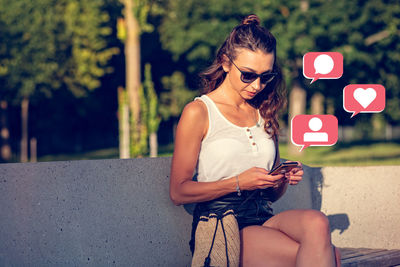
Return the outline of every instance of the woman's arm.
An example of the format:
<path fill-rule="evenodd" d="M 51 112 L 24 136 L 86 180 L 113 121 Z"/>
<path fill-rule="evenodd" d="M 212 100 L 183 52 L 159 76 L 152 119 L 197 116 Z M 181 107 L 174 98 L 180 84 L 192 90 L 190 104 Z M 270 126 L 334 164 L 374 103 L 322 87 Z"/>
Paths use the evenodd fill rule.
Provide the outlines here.
<path fill-rule="evenodd" d="M 268 189 L 269 195 L 270 200 L 273 202 L 277 201 L 286 191 L 289 184 L 292 185 L 297 185 L 302 179 L 304 173 L 301 162 L 297 161 L 298 165 L 298 166 L 294 168 L 285 174 L 285 177 L 277 187 L 273 187 Z M 279 164 L 280 160 L 279 150 L 278 148 L 277 160 L 276 164 Z M 286 161 L 289 162 L 291 161 Z"/>
<path fill-rule="evenodd" d="M 288 183 L 286 179 L 283 179 L 279 186 L 275 187 L 268 188 L 268 195 L 270 199 L 270 201 L 274 202 L 276 201 L 283 196 L 287 189 L 288 185 Z M 276 139 L 275 144 L 275 146 L 277 146 L 276 152 L 277 150 L 277 156 L 276 154 L 277 159 L 273 167 L 274 169 L 275 165 L 279 165 L 280 163 L 279 143 L 279 142 Z"/>
<path fill-rule="evenodd" d="M 177 128 L 172 161 L 170 179 L 170 197 L 175 205 L 179 205 L 187 203 L 201 202 L 215 199 L 219 197 L 236 191 L 237 182 L 235 176 L 230 178 L 213 182 L 201 182 L 191 181 L 198 159 L 201 143 L 208 130 L 208 112 L 204 103 L 200 101 L 193 101 L 187 105 L 183 111 Z M 278 175 L 269 175 L 267 170 L 263 168 L 253 167 L 241 173 L 237 177 L 239 184 L 240 190 L 252 190 L 270 187 L 277 186 L 284 177 L 282 174 Z"/>
<path fill-rule="evenodd" d="M 175 205 L 179 205 L 187 203 L 199 202 L 211 200 L 227 194 L 236 191 L 236 181 L 234 177 L 214 182 L 200 182 L 192 181 L 192 177 L 196 166 L 199 154 L 201 142 L 208 130 L 208 113 L 207 108 L 203 102 L 199 101 L 194 101 L 185 106 L 178 124 L 177 128 L 172 161 L 170 177 L 170 198 Z"/>

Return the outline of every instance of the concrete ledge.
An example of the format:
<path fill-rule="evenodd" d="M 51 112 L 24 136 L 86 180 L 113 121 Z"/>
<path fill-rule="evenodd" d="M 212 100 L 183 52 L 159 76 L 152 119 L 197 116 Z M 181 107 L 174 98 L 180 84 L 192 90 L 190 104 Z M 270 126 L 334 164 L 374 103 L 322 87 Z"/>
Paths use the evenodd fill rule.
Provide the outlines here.
<path fill-rule="evenodd" d="M 188 244 L 191 227 L 191 216 L 181 207 L 174 206 L 170 200 L 168 191 L 170 162 L 171 158 L 159 158 L 155 159 L 111 160 L 99 160 L 22 164 L 0 164 L 0 266 L 81 266 L 85 265 L 98 266 L 179 266 L 190 261 L 191 255 Z"/>
<path fill-rule="evenodd" d="M 189 244 L 192 216 L 188 213 L 194 205 L 174 206 L 170 200 L 168 190 L 171 158 L 122 159 L 13 164 L 0 164 L 0 266 L 80 266 L 84 265 L 99 266 L 189 266 L 191 259 Z M 400 233 L 398 226 L 400 219 L 400 179 L 396 176 L 400 171 L 400 166 L 370 167 L 345 167 L 311 168 L 306 166 L 304 180 L 299 185 L 290 187 L 284 197 L 276 202 L 273 207 L 276 213 L 287 209 L 302 208 L 311 208 L 321 210 L 327 214 L 331 222 L 333 242 L 340 247 L 359 247 L 389 249 L 400 248 Z"/>
<path fill-rule="evenodd" d="M 339 167 L 310 168 L 306 166 L 304 179 L 298 186 L 291 186 L 283 197 L 274 204 L 274 211 L 279 212 L 287 209 L 310 208 L 320 210 L 326 214 L 330 220 L 333 244 L 340 247 L 400 249 L 400 233 L 399 229 L 400 213 L 398 206 L 400 202 L 400 180 L 398 175 L 400 171 L 400 166 Z"/>

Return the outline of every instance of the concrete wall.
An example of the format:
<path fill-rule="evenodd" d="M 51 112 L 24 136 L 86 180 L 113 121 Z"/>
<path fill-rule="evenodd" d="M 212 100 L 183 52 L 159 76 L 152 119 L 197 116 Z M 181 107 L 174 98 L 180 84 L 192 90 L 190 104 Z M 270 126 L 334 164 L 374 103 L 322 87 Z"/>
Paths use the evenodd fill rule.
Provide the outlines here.
<path fill-rule="evenodd" d="M 275 213 L 288 209 L 303 208 L 311 208 L 320 210 L 326 214 L 330 220 L 333 243 L 339 247 L 354 247 L 400 249 L 400 243 L 400 166 L 370 166 L 366 167 L 335 167 L 313 168 L 305 167 L 305 176 L 303 181 L 296 186 L 291 186 L 283 197 L 274 204 Z"/>
<path fill-rule="evenodd" d="M 16 164 L 0 164 L 0 266 L 183 266 L 190 262 L 191 256 L 188 243 L 189 242 L 192 217 L 181 207 L 174 206 L 170 200 L 168 190 L 170 158 L 156 158 L 158 159 L 101 160 Z"/>
<path fill-rule="evenodd" d="M 192 205 L 175 207 L 168 197 L 170 158 L 146 158 L 144 159 L 72 161 L 43 163 L 7 164 L 0 164 L 0 266 L 113 266 L 186 266 L 190 265 L 191 255 L 188 244 L 190 238 Z M 305 167 L 305 178 L 299 185 L 290 187 L 283 198 L 274 203 L 275 212 L 297 208 L 311 208 L 321 210 L 327 214 L 331 222 L 333 243 L 341 247 L 400 248 L 400 208 L 400 180 L 397 175 L 400 171 L 400 166 L 384 167 L 341 167 L 315 168 Z"/>

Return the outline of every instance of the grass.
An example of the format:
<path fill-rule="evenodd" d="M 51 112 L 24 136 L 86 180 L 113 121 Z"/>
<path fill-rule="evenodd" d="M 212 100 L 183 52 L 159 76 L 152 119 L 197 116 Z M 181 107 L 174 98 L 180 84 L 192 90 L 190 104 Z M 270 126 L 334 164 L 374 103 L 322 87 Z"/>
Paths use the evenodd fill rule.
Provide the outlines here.
<path fill-rule="evenodd" d="M 106 159 L 119 158 L 119 149 L 118 147 L 114 148 L 115 147 L 111 148 L 96 150 L 83 153 L 61 154 L 52 155 L 48 155 L 41 157 L 38 158 L 38 161 L 42 162 L 45 161 L 58 161 L 79 160 L 83 160 L 102 159 Z"/>
<path fill-rule="evenodd" d="M 58 161 L 81 160 L 106 159 L 119 159 L 119 147 L 112 147 L 112 148 L 108 148 L 90 151 L 83 153 L 60 154 L 43 156 L 38 158 L 38 162 Z M 158 157 L 168 157 L 172 156 L 173 150 L 173 143 L 159 147 L 159 152 Z"/>
<path fill-rule="evenodd" d="M 304 150 L 302 154 L 298 155 L 288 155 L 288 146 L 284 143 L 280 144 L 280 153 L 282 158 L 299 161 L 309 166 L 356 166 L 379 165 L 400 165 L 400 142 L 368 142 L 360 143 L 355 142 L 351 143 L 339 143 L 333 146 L 325 147 L 309 147 Z M 84 153 L 49 155 L 39 158 L 38 161 L 80 160 L 95 159 L 110 159 L 119 157 L 118 148 L 109 148 Z M 159 148 L 159 157 L 168 157 L 172 156 L 173 150 L 173 144 L 168 144 Z"/>
<path fill-rule="evenodd" d="M 299 161 L 309 166 L 355 166 L 388 165 L 400 165 L 400 143 L 396 142 L 373 142 L 371 143 L 357 144 L 359 143 L 351 144 L 347 143 L 341 144 L 337 144 L 333 146 L 323 147 L 307 147 L 301 155 L 288 155 L 288 148 L 287 144 L 281 144 L 280 149 L 281 157 L 287 159 Z"/>

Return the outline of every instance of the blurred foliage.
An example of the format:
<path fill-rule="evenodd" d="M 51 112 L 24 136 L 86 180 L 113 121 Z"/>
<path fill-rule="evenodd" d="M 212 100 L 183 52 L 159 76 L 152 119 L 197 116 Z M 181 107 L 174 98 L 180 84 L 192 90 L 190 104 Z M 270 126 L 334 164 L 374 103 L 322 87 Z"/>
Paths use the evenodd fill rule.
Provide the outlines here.
<path fill-rule="evenodd" d="M 339 143 L 334 146 L 310 147 L 304 150 L 303 154 L 299 156 L 293 156 L 288 154 L 287 145 L 283 143 L 279 145 L 281 158 L 297 161 L 301 161 L 302 163 L 312 167 L 331 166 L 361 166 L 400 165 L 400 142 L 366 142 L 365 140 L 361 143 L 354 142 L 348 143 Z"/>
<path fill-rule="evenodd" d="M 154 85 L 151 72 L 151 66 L 148 62 L 145 66 L 145 74 L 144 72 L 145 79 L 143 85 L 145 89 L 146 96 L 146 100 L 148 107 L 147 125 L 149 134 L 150 133 L 155 133 L 158 131 L 159 125 L 161 121 L 161 116 L 159 115 L 158 108 L 158 98 L 154 88 Z"/>
<path fill-rule="evenodd" d="M 158 109 L 165 124 L 158 122 L 157 116 L 151 115 L 156 105 L 153 99 L 148 109 L 148 114 L 164 132 L 179 117 L 185 104 L 192 100 L 198 93 L 198 85 L 194 78 L 213 61 L 216 51 L 233 28 L 246 15 L 254 13 L 260 17 L 261 23 L 273 33 L 278 42 L 278 57 L 284 72 L 289 90 L 293 81 L 299 81 L 308 92 L 308 99 L 316 92 L 321 92 L 325 97 L 328 113 L 335 113 L 342 125 L 355 125 L 358 137 L 378 137 L 387 122 L 394 125 L 400 123 L 400 7 L 396 0 L 327 0 L 282 0 L 201 0 L 137 0 L 137 9 L 146 4 L 137 14 L 143 33 L 141 42 L 142 68 L 147 61 L 152 65 L 152 81 L 159 97 Z M 30 124 L 38 140 L 38 153 L 46 147 L 46 154 L 57 146 L 62 150 L 73 150 L 90 149 L 100 145 L 117 143 L 115 136 L 118 132 L 115 113 L 117 109 L 116 87 L 124 86 L 124 70 L 123 53 L 116 55 L 122 47 L 123 33 L 117 31 L 117 18 L 121 16 L 122 5 L 120 0 L 95 0 L 89 1 L 67 0 L 0 0 L 0 100 L 5 100 L 16 106 L 25 95 L 31 98 L 31 105 Z M 352 83 L 362 84 L 375 83 L 385 85 L 387 101 L 385 110 L 379 114 L 360 114 L 353 119 L 342 109 L 342 91 L 345 86 Z M 309 51 L 340 51 L 344 57 L 344 74 L 339 80 L 320 80 L 312 84 L 302 76 L 302 56 Z M 10 134 L 15 143 L 19 144 L 19 110 L 10 106 Z M 146 83 L 142 94 L 146 95 Z M 144 78 L 148 80 L 145 67 Z M 371 133 L 371 124 L 376 132 Z M 45 96 L 53 101 L 43 100 Z"/>
<path fill-rule="evenodd" d="M 160 96 L 160 113 L 163 119 L 167 120 L 172 117 L 173 118 L 179 117 L 184 107 L 188 102 L 192 101 L 197 94 L 197 91 L 191 91 L 186 88 L 185 82 L 185 78 L 183 73 L 175 71 L 171 76 L 166 76 L 162 78 L 162 83 L 164 89 Z"/>
<path fill-rule="evenodd" d="M 104 37 L 111 35 L 111 28 L 107 25 L 109 21 L 109 15 L 101 10 L 104 4 L 102 0 L 83 1 L 71 0 L 39 0 L 35 1 L 13 0 L 0 0 L 0 35 L 2 39 L 0 46 L 0 77 L 4 82 L 2 98 L 17 104 L 22 97 L 33 97 L 38 94 L 43 94 L 50 98 L 53 90 L 65 86 L 77 97 L 85 96 L 87 92 L 100 86 L 99 78 L 113 70 L 106 65 L 112 56 L 118 52 L 118 48 L 108 47 Z"/>
<path fill-rule="evenodd" d="M 140 111 L 141 109 L 140 118 L 141 122 L 140 127 L 141 127 L 140 131 L 135 131 L 135 127 L 139 127 L 133 123 L 133 117 L 131 113 L 129 117 L 131 121 L 130 126 L 131 135 L 130 146 L 130 156 L 135 157 L 142 156 L 148 154 L 149 150 L 149 144 L 148 139 L 150 134 L 158 132 L 159 125 L 161 121 L 161 117 L 158 112 L 158 100 L 157 95 L 154 88 L 154 84 L 152 80 L 151 70 L 151 66 L 148 62 L 145 66 L 144 81 L 140 86 L 138 91 L 140 100 Z M 127 105 L 127 94 L 126 90 L 121 90 L 121 98 L 119 106 L 119 111 L 122 115 L 122 109 L 124 105 Z"/>
<path fill-rule="evenodd" d="M 148 134 L 149 136 L 147 123 L 148 115 L 148 105 L 144 86 L 141 84 L 138 91 L 139 95 L 140 113 L 140 124 L 135 123 L 134 116 L 130 114 L 131 123 L 130 124 L 131 135 L 130 146 L 131 146 L 130 151 L 130 157 L 141 157 L 148 153 Z"/>
<path fill-rule="evenodd" d="M 365 166 L 396 165 L 400 164 L 400 142 L 369 142 L 362 144 L 352 142 L 351 144 L 345 143 L 336 145 L 332 147 L 310 147 L 305 150 L 303 155 L 297 157 L 289 156 L 287 152 L 287 144 L 282 143 L 279 146 L 282 159 L 298 160 L 307 165 L 312 167 L 335 166 Z M 119 158 L 117 147 L 108 149 L 95 150 L 84 153 L 68 155 L 64 154 L 43 156 L 38 159 L 40 161 L 70 160 L 95 159 L 100 159 Z M 172 157 L 174 144 L 172 143 L 160 147 L 160 157 Z"/>
<path fill-rule="evenodd" d="M 119 0 L 123 7 L 123 18 L 118 18 L 117 25 L 117 37 L 124 43 L 125 47 L 124 51 L 126 56 L 125 59 L 126 72 L 125 79 L 126 89 L 128 93 L 128 104 L 130 108 L 130 137 L 129 148 L 131 157 L 138 157 L 148 153 L 148 148 L 149 126 L 153 129 L 157 130 L 159 122 L 156 117 L 157 101 L 153 102 L 156 96 L 151 78 L 150 70 L 146 67 L 145 79 L 147 79 L 145 86 L 141 82 L 141 55 L 140 38 L 143 33 L 154 31 L 154 26 L 147 22 L 149 14 L 153 7 L 157 2 L 149 0 Z"/>
<path fill-rule="evenodd" d="M 154 26 L 148 23 L 147 20 L 148 15 L 150 10 L 150 1 L 146 0 L 130 0 L 128 1 L 133 1 L 134 5 L 134 15 L 137 20 L 138 21 L 141 32 L 150 32 L 154 30 Z"/>
<path fill-rule="evenodd" d="M 109 36 L 113 30 L 108 26 L 106 26 L 109 21 L 109 15 L 101 10 L 103 4 L 103 0 L 79 1 L 73 1 L 69 0 L 66 5 L 64 15 L 66 28 L 65 29 L 66 37 L 63 41 L 63 45 L 68 44 L 67 40 L 70 40 L 71 57 L 64 66 L 66 75 L 64 79 L 69 89 L 77 96 L 85 95 L 85 89 L 92 90 L 100 86 L 99 78 L 108 72 L 113 70 L 106 66 L 111 57 L 119 51 L 117 48 L 108 48 L 104 37 Z"/>
<path fill-rule="evenodd" d="M 176 61 L 183 59 L 187 62 L 189 72 L 198 72 L 211 63 L 217 49 L 228 35 L 233 27 L 237 25 L 244 16 L 253 13 L 260 17 L 262 25 L 269 29 L 277 39 L 277 55 L 283 69 L 289 89 L 293 81 L 299 80 L 308 91 L 308 99 L 315 92 L 322 92 L 328 101 L 334 101 L 336 115 L 342 118 L 341 124 L 354 124 L 342 107 L 342 89 L 350 83 L 367 84 L 383 84 L 387 91 L 387 106 L 383 113 L 387 122 L 400 123 L 400 82 L 398 74 L 400 70 L 400 6 L 397 1 L 369 0 L 371 1 L 353 0 L 324 1 L 320 0 L 290 0 L 280 1 L 276 0 L 232 1 L 210 0 L 201 1 L 189 0 L 169 0 L 165 6 L 166 10 L 159 30 L 163 47 L 172 53 Z M 338 51 L 344 55 L 344 75 L 339 80 L 320 80 L 312 85 L 302 76 L 302 58 L 304 54 L 313 51 Z"/>

